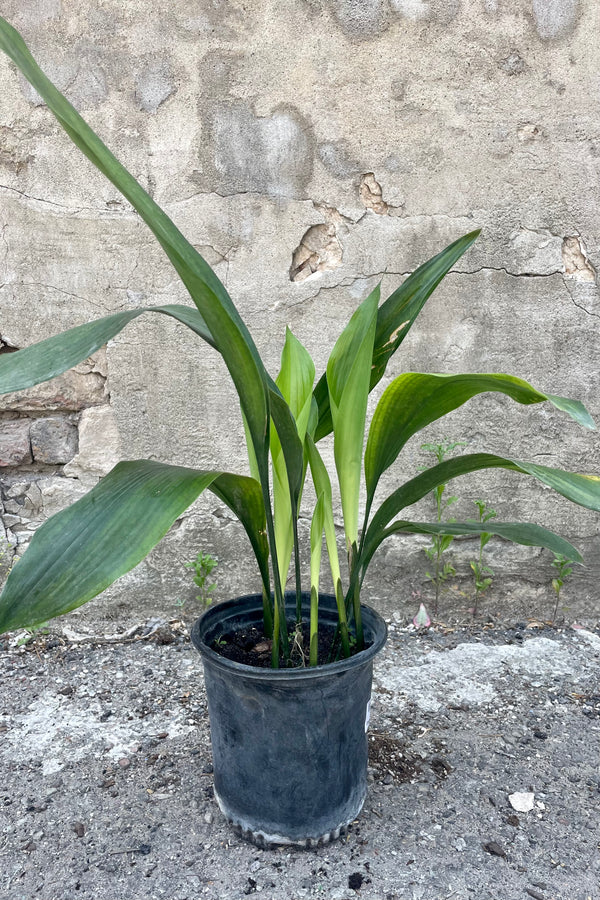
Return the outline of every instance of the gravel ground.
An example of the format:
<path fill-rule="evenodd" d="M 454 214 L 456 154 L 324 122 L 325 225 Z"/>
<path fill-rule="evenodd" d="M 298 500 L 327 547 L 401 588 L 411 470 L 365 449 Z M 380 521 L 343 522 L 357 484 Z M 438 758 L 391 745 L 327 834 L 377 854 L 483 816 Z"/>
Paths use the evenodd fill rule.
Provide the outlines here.
<path fill-rule="evenodd" d="M 184 623 L 151 621 L 120 636 L 91 640 L 57 623 L 51 634 L 17 647 L 18 635 L 0 642 L 0 896 L 15 900 L 75 900 L 240 898 L 256 893 L 275 900 L 372 898 L 376 900 L 464 900 L 535 898 L 549 900 L 597 900 L 600 896 L 600 628 L 552 628 L 536 623 L 455 628 L 437 626 L 426 631 L 392 626 L 386 650 L 376 665 L 370 735 L 370 790 L 363 812 L 344 839 L 315 851 L 259 850 L 237 838 L 224 821 L 213 798 L 210 741 L 201 663 L 189 642 Z"/>

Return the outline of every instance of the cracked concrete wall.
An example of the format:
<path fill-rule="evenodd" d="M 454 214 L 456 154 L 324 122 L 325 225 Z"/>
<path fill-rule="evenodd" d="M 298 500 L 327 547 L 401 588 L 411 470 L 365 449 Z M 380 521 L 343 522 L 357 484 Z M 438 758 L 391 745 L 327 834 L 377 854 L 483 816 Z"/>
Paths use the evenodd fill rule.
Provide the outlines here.
<path fill-rule="evenodd" d="M 22 31 L 42 66 L 216 269 L 243 314 L 272 374 L 276 374 L 286 323 L 310 349 L 321 372 L 335 338 L 360 300 L 381 279 L 384 297 L 423 261 L 464 232 L 482 226 L 483 235 L 430 301 L 381 387 L 400 371 L 508 371 L 531 380 L 541 390 L 580 398 L 600 421 L 599 365 L 598 80 L 600 10 L 594 0 L 288 0 L 214 0 L 135 3 L 45 0 L 5 0 L 3 14 Z M 21 553 L 38 523 L 89 488 L 118 458 L 151 457 L 188 465 L 244 469 L 243 432 L 226 372 L 215 354 L 171 321 L 145 314 L 112 341 L 103 355 L 52 385 L 2 401 L 0 412 L 4 533 Z M 115 189 L 83 160 L 12 65 L 2 58 L 0 68 L 0 351 L 6 352 L 100 315 L 135 306 L 188 301 L 160 250 Z M 195 594 L 183 564 L 200 548 L 218 555 L 220 597 L 259 585 L 244 537 L 230 515 L 210 496 L 194 505 L 147 560 L 95 604 L 90 615 L 127 610 L 175 611 L 174 600 Z M 591 473 L 600 472 L 599 438 L 544 407 L 522 408 L 494 396 L 478 398 L 412 442 L 385 485 L 415 472 L 426 461 L 419 444 L 447 437 L 468 442 L 468 451 L 488 450 Z M 473 516 L 473 499 L 483 496 L 504 520 L 521 518 L 553 526 L 585 550 L 587 567 L 568 595 L 571 614 L 597 611 L 600 520 L 517 476 L 493 474 L 455 481 L 456 516 Z M 486 602 L 546 613 L 552 608 L 550 555 L 493 543 L 496 583 Z M 419 591 L 428 600 L 422 542 L 407 538 L 383 549 L 365 588 L 376 603 L 410 609 Z M 460 541 L 454 553 L 460 576 L 444 604 L 465 610 L 472 541 Z M 424 502 L 416 514 L 430 515 L 432 505 Z"/>

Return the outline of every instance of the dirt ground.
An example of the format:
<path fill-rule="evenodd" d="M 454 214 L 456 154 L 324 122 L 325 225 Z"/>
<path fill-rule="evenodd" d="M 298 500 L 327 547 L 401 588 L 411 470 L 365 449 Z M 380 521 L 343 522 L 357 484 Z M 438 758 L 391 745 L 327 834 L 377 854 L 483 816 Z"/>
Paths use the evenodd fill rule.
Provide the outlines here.
<path fill-rule="evenodd" d="M 12 900 L 136 900 L 241 899 L 255 893 L 276 900 L 368 898 L 372 900 L 528 900 L 599 900 L 600 890 L 600 626 L 550 626 L 534 621 L 432 627 L 420 632 L 398 617 L 391 619 L 388 644 L 376 664 L 370 731 L 369 793 L 362 814 L 340 841 L 308 852 L 283 847 L 262 851 L 236 837 L 224 820 L 213 798 L 209 726 L 200 658 L 190 644 L 186 622 L 151 620 L 111 636 L 54 622 L 50 632 L 17 646 L 23 632 L 0 640 L 0 896 Z"/>

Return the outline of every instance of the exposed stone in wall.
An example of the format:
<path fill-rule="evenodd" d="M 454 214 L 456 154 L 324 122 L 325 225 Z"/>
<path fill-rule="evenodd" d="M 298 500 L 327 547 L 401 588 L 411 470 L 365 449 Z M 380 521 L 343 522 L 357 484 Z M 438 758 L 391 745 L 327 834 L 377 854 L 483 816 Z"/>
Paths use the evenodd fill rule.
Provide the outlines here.
<path fill-rule="evenodd" d="M 565 274 L 581 282 L 594 282 L 596 279 L 596 272 L 589 260 L 584 242 L 579 236 L 570 236 L 564 238 L 562 246 L 562 252 Z"/>
<path fill-rule="evenodd" d="M 325 223 L 312 226 L 305 233 L 299 245 L 294 252 L 290 272 L 290 280 L 298 282 L 303 281 L 316 273 L 337 268 L 342 265 L 343 253 L 342 236 L 348 232 L 349 220 L 334 209 L 321 204 L 315 205 L 325 219 Z"/>
<path fill-rule="evenodd" d="M 46 518 L 80 496 L 102 474 L 119 460 L 114 451 L 118 441 L 106 386 L 106 353 L 103 348 L 92 357 L 57 378 L 24 391 L 0 396 L 0 533 L 18 555 L 23 552 L 35 530 Z M 16 349 L 0 338 L 0 353 L 12 352 Z M 0 559 L 0 574 L 6 570 Z"/>
<path fill-rule="evenodd" d="M 73 458 L 77 450 L 78 444 L 78 431 L 76 425 L 66 419 L 57 417 L 34 419 L 30 429 L 31 450 L 34 462 L 57 465 L 65 464 Z"/>
<path fill-rule="evenodd" d="M 168 60 L 155 59 L 147 63 L 137 77 L 135 94 L 136 102 L 141 109 L 154 114 L 158 109 L 176 90 Z"/>
<path fill-rule="evenodd" d="M 76 412 L 86 407 L 99 405 L 107 402 L 106 377 L 106 353 L 102 349 L 89 360 L 82 363 L 52 380 L 23 391 L 0 395 L 0 412 L 16 410 L 23 412 L 46 412 L 61 411 Z"/>
<path fill-rule="evenodd" d="M 542 38 L 551 40 L 563 37 L 571 33 L 576 26 L 579 8 L 579 0 L 532 0 L 533 13 L 538 33 Z"/>
<path fill-rule="evenodd" d="M 32 462 L 30 439 L 30 430 L 31 422 L 27 419 L 21 419 L 14 421 L 0 421 L 0 467 L 11 467 L 20 466 Z"/>
<path fill-rule="evenodd" d="M 65 468 L 65 474 L 73 476 L 90 475 L 99 477 L 108 473 L 120 459 L 120 438 L 113 410 L 109 405 L 87 409 L 82 412 L 79 425 L 79 452 Z"/>

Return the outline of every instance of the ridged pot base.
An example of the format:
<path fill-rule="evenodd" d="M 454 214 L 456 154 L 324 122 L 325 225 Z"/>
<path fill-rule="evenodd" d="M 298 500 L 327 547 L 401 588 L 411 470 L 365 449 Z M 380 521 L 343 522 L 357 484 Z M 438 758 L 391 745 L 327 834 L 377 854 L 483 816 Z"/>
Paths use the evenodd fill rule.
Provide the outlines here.
<path fill-rule="evenodd" d="M 316 837 L 310 837 L 294 840 L 276 833 L 268 834 L 263 831 L 254 829 L 250 823 L 241 821 L 234 816 L 229 814 L 224 803 L 215 791 L 215 798 L 224 817 L 237 835 L 261 849 L 272 849 L 278 846 L 288 846 L 300 849 L 313 849 L 330 843 L 346 833 L 350 824 L 354 821 L 361 811 L 364 801 L 360 805 L 355 814 L 350 819 L 327 832 Z"/>

